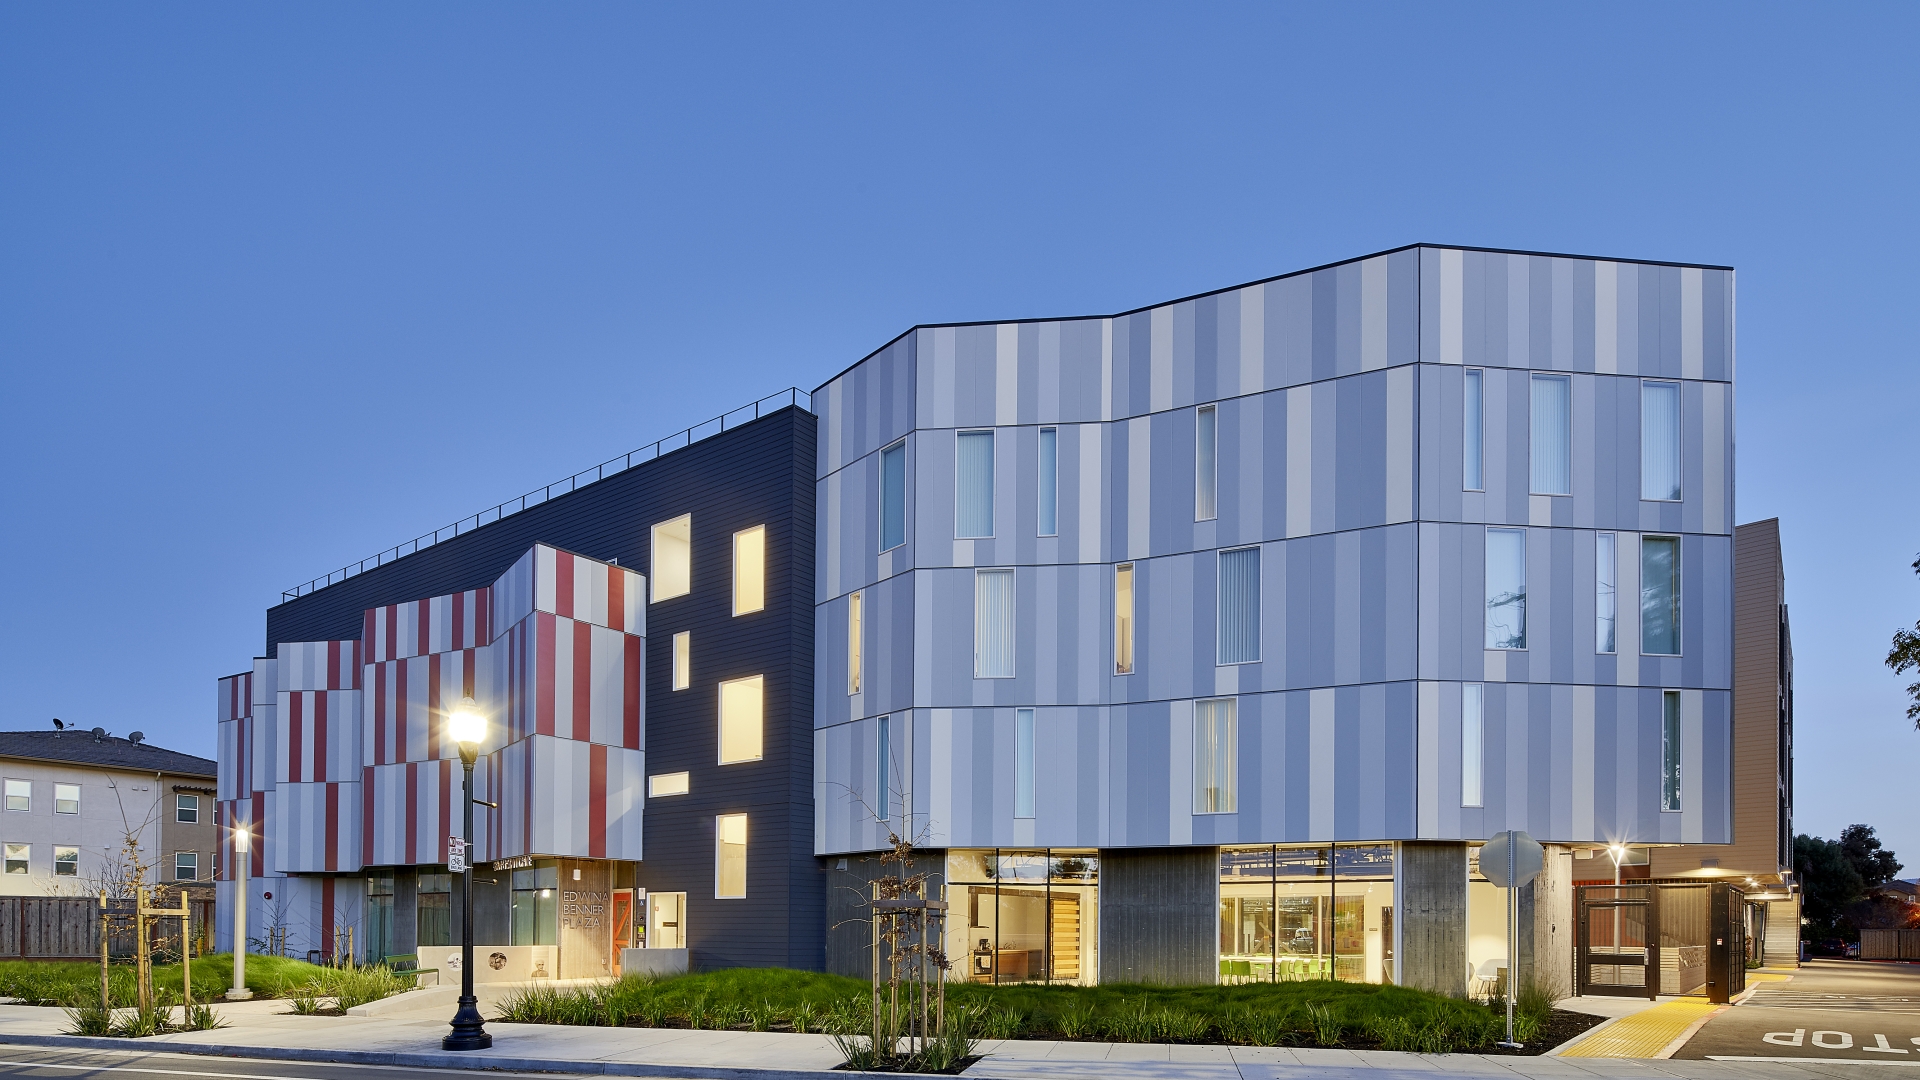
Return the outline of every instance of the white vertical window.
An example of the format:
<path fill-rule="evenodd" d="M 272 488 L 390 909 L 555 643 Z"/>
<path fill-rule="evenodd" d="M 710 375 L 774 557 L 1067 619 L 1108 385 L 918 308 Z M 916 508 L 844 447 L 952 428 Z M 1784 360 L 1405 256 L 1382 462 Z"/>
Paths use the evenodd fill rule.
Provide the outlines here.
<path fill-rule="evenodd" d="M 745 898 L 747 883 L 747 848 L 748 818 L 746 814 L 725 814 L 716 816 L 715 898 Z"/>
<path fill-rule="evenodd" d="M 1015 676 L 1014 638 L 1014 571 L 1010 569 L 980 569 L 976 574 L 975 678 L 1010 678 Z"/>
<path fill-rule="evenodd" d="M 1681 499 L 1681 442 L 1680 387 L 1676 382 L 1642 382 L 1642 454 L 1642 500 L 1676 501 Z"/>
<path fill-rule="evenodd" d="M 1596 653 L 1613 653 L 1617 651 L 1617 546 L 1616 535 L 1612 533 L 1597 533 L 1595 544 L 1595 571 Z"/>
<path fill-rule="evenodd" d="M 682 631 L 674 634 L 672 638 L 672 689 L 677 691 L 688 689 L 691 683 L 690 660 L 690 631 Z"/>
<path fill-rule="evenodd" d="M 981 538 L 994 536 L 994 431 L 958 432 L 956 439 L 956 538 Z"/>
<path fill-rule="evenodd" d="M 1195 701 L 1193 758 L 1194 764 L 1193 810 L 1197 814 L 1235 813 L 1237 808 L 1235 775 L 1236 761 L 1236 699 L 1218 698 Z"/>
<path fill-rule="evenodd" d="M 1116 566 L 1114 579 L 1115 643 L 1115 674 L 1132 674 L 1134 666 L 1134 563 L 1124 563 Z"/>
<path fill-rule="evenodd" d="M 848 655 L 847 672 L 847 694 L 852 695 L 862 693 L 863 684 L 863 619 L 864 591 L 855 591 L 849 595 L 847 651 Z"/>
<path fill-rule="evenodd" d="M 1217 664 L 1224 665 L 1255 662 L 1260 659 L 1261 582 L 1260 565 L 1260 547 L 1247 547 L 1220 551 L 1218 555 L 1217 642 Z"/>
<path fill-rule="evenodd" d="M 31 801 L 30 797 L 31 785 L 30 781 L 9 779 L 4 782 L 5 810 L 24 812 L 30 811 Z"/>
<path fill-rule="evenodd" d="M 884 821 L 890 819 L 893 793 L 891 770 L 892 756 L 891 724 L 889 716 L 881 715 L 877 722 L 876 757 L 876 801 L 875 812 L 879 820 Z"/>
<path fill-rule="evenodd" d="M 690 590 L 691 572 L 691 515 L 683 515 L 674 519 L 654 525 L 652 529 L 650 587 L 652 603 L 688 594 Z"/>
<path fill-rule="evenodd" d="M 1035 710 L 1030 708 L 1016 709 L 1014 778 L 1015 782 L 1015 801 L 1014 818 L 1034 818 L 1034 776 Z"/>
<path fill-rule="evenodd" d="M 30 875 L 30 844 L 5 843 L 4 848 L 4 873 L 9 874 Z"/>
<path fill-rule="evenodd" d="M 758 760 L 762 757 L 763 735 L 764 676 L 755 676 L 722 682 L 719 687 L 719 764 L 726 764 Z"/>
<path fill-rule="evenodd" d="M 1463 446 L 1463 490 L 1484 490 L 1484 372 L 1477 369 L 1467 369 L 1464 374 Z"/>
<path fill-rule="evenodd" d="M 198 861 L 196 852 L 175 852 L 175 881 L 198 881 Z"/>
<path fill-rule="evenodd" d="M 906 449 L 904 440 L 881 451 L 880 525 L 880 550 L 883 552 L 904 544 L 906 533 Z"/>
<path fill-rule="evenodd" d="M 1211 404 L 1197 409 L 1196 438 L 1196 487 L 1195 520 L 1209 520 L 1217 518 L 1217 408 Z"/>
<path fill-rule="evenodd" d="M 78 876 L 79 847 L 75 846 L 55 846 L 54 851 L 54 871 L 56 876 Z"/>
<path fill-rule="evenodd" d="M 1476 807 L 1483 805 L 1484 737 L 1484 686 L 1480 684 L 1462 684 L 1462 735 L 1461 806 Z"/>
<path fill-rule="evenodd" d="M 1485 596 L 1486 600 L 1485 647 L 1489 649 L 1526 649 L 1526 535 L 1525 530 L 1490 528 L 1486 530 Z"/>
<path fill-rule="evenodd" d="M 80 807 L 80 786 L 76 784 L 56 784 L 54 786 L 54 813 L 62 815 L 78 815 Z M 179 794 L 176 801 L 177 822 L 196 823 L 198 819 L 198 795 Z"/>
<path fill-rule="evenodd" d="M 1039 432 L 1038 521 L 1038 534 L 1042 536 L 1057 536 L 1058 501 L 1057 429 L 1053 427 L 1042 427 Z"/>
<path fill-rule="evenodd" d="M 766 551 L 766 526 L 760 525 L 734 533 L 733 615 L 737 616 L 762 611 L 765 605 Z"/>
<path fill-rule="evenodd" d="M 1681 811 L 1681 725 L 1680 692 L 1667 691 L 1662 693 L 1662 759 L 1661 786 L 1663 811 Z"/>
<path fill-rule="evenodd" d="M 1644 537 L 1641 542 L 1641 653 L 1657 655 L 1677 655 L 1681 654 L 1680 571 L 1680 542 L 1676 537 Z"/>
<path fill-rule="evenodd" d="M 1531 411 L 1530 450 L 1531 492 L 1535 494 L 1571 495 L 1571 452 L 1570 377 L 1562 375 L 1531 375 Z"/>

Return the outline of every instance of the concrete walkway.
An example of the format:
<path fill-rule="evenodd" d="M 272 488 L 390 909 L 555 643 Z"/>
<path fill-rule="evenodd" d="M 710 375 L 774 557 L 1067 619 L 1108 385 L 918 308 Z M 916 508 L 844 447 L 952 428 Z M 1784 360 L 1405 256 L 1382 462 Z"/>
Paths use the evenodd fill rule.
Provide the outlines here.
<path fill-rule="evenodd" d="M 60 1009 L 0 1005 L 0 1044 L 44 1046 L 431 1068 L 463 1068 L 728 1080 L 845 1080 L 847 1073 L 831 1071 L 841 1060 L 828 1038 L 816 1035 L 633 1028 L 614 1029 L 489 1023 L 495 1046 L 478 1056 L 440 1052 L 452 995 L 428 990 L 392 999 L 370 1015 L 319 1017 L 291 1015 L 281 1000 L 218 1005 L 230 1027 L 206 1032 L 179 1033 L 141 1040 L 79 1039 L 58 1034 L 67 1022 Z M 1119 1078 L 1123 1080 L 1287 1080 L 1357 1078 L 1376 1080 L 1435 1076 L 1553 1080 L 1592 1077 L 1696 1078 L 1745 1077 L 1781 1078 L 1886 1077 L 1885 1067 L 1852 1064 L 1686 1061 L 1551 1057 L 1501 1057 L 1305 1049 L 1023 1041 L 983 1043 L 987 1057 L 966 1074 L 1003 1080 L 1058 1078 Z"/>
<path fill-rule="evenodd" d="M 1569 999 L 1560 1003 L 1561 1008 L 1614 1017 L 1552 1052 L 1557 1057 L 1584 1058 L 1668 1059 L 1681 1049 L 1709 1020 L 1731 1006 L 1710 1004 L 1704 997 L 1683 996 L 1652 999 L 1589 997 Z M 1785 971 L 1759 970 L 1748 972 L 1746 997 L 1764 984 L 1785 982 L 1793 977 Z"/>

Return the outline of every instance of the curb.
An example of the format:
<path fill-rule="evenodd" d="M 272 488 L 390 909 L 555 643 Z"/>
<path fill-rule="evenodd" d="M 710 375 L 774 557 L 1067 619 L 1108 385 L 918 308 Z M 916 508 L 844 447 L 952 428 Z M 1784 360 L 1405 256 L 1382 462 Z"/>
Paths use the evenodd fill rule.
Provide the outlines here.
<path fill-rule="evenodd" d="M 0 1045 L 155 1053 L 416 1068 L 559 1073 L 594 1075 L 683 1078 L 687 1080 L 843 1080 L 855 1076 L 898 1076 L 845 1070 L 797 1070 L 750 1067 L 728 1067 L 512 1057 L 484 1054 L 352 1051 L 215 1044 L 161 1043 L 119 1038 L 17 1034 L 0 1034 Z"/>

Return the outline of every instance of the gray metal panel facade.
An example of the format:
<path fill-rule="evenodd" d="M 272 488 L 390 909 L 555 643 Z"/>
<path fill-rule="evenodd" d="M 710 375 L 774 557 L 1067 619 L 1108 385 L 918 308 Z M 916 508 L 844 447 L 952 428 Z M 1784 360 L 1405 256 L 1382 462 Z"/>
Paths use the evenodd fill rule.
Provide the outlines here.
<path fill-rule="evenodd" d="M 893 801 L 910 800 L 915 831 L 927 847 L 1150 847 L 1337 840 L 1478 839 L 1514 827 L 1549 841 L 1725 842 L 1728 814 L 1733 518 L 1732 272 L 1713 269 L 1421 246 L 1109 318 L 916 328 L 821 388 L 816 640 L 816 852 L 830 855 L 879 847 L 877 717 L 891 715 Z M 1486 526 L 1526 529 L 1528 649 L 1483 649 Z M 1571 376 L 1571 496 L 1529 493 L 1529 375 L 1538 370 Z M 1262 549 L 1259 661 L 1216 666 L 1217 552 L 1247 544 Z M 1681 538 L 1681 655 L 1638 653 L 1638 539 L 1649 533 Z M 1193 701 L 1237 697 L 1237 812 L 1193 814 Z M 1681 501 L 1640 500 L 1640 383 L 1650 377 L 1681 384 Z M 974 678 L 974 570 L 1013 569 L 1016 672 L 1009 678 Z M 995 432 L 994 535 L 956 540 L 956 435 Z M 880 553 L 880 450 L 904 438 L 907 452 L 906 544 Z M 1595 535 L 1616 534 L 1620 617 L 1617 654 L 1595 652 Z M 1482 806 L 1462 807 L 1461 685 L 1485 683 Z M 1485 491 L 1462 491 L 1463 368 L 1484 370 Z M 1661 690 L 1682 692 L 1682 810 L 1660 809 Z M 1217 519 L 1195 522 L 1196 405 L 1217 408 Z M 1135 671 L 1114 675 L 1113 567 L 1135 564 Z M 1035 708 L 1035 816 L 1014 818 L 1015 710 Z M 1057 535 L 1039 536 L 1040 428 L 1057 429 Z M 847 693 L 848 596 L 863 591 L 863 690 Z"/>

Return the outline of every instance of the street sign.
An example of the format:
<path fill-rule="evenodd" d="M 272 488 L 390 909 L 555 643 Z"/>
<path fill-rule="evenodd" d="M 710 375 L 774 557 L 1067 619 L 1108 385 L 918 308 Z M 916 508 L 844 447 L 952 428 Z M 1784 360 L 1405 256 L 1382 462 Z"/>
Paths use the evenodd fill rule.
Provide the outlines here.
<path fill-rule="evenodd" d="M 1531 882 L 1544 867 L 1544 852 L 1542 846 L 1523 831 L 1507 831 L 1495 835 L 1481 849 L 1479 864 L 1482 874 L 1492 883 L 1500 888 L 1522 887 Z M 1511 846 L 1511 866 L 1514 878 L 1509 881 L 1509 846 Z"/>
<path fill-rule="evenodd" d="M 448 841 L 448 868 L 450 873 L 457 874 L 464 873 L 467 868 L 466 842 L 464 838 L 458 837 L 450 837 Z"/>

